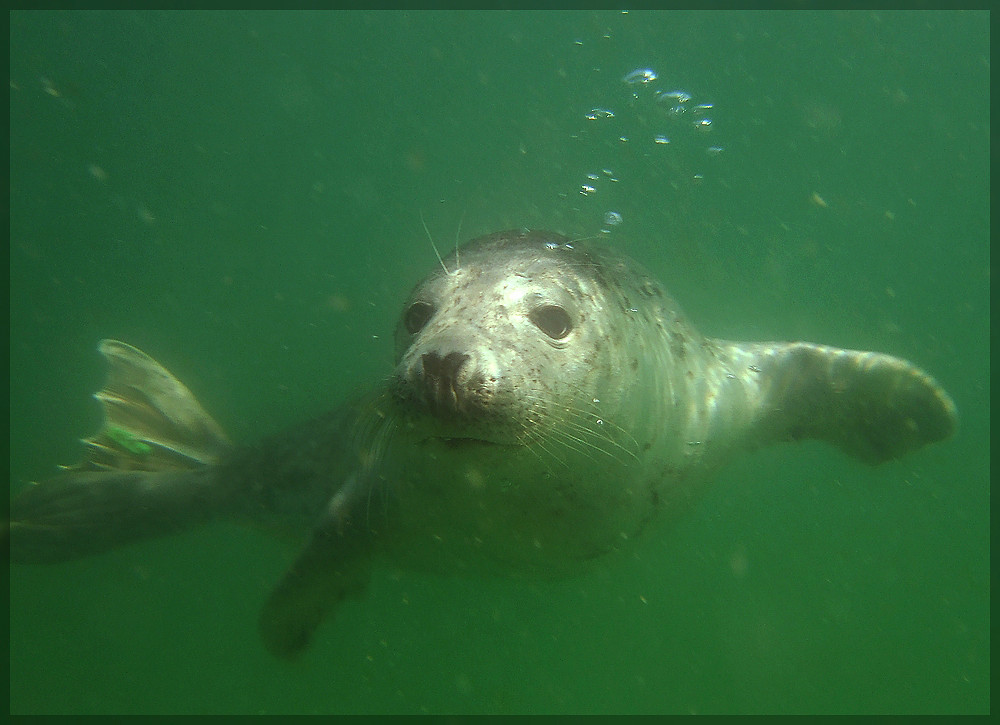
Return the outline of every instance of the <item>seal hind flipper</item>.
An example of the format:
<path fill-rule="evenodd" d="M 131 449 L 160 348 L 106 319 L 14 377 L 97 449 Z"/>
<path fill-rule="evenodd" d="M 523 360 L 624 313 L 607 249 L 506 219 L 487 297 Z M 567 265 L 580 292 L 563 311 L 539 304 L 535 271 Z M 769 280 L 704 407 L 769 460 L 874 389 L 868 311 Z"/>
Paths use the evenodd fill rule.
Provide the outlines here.
<path fill-rule="evenodd" d="M 776 442 L 813 438 L 825 440 L 869 464 L 877 464 L 953 435 L 957 427 L 956 407 L 946 392 L 932 377 L 908 361 L 887 354 L 842 349 L 809 343 L 791 343 L 730 344 L 729 352 L 748 370 L 742 374 L 757 382 L 760 398 L 757 423 L 760 437 Z"/>
<path fill-rule="evenodd" d="M 372 536 L 354 512 L 358 501 L 356 479 L 352 478 L 333 499 L 321 523 L 316 527 L 308 544 L 269 595 L 259 618 L 259 631 L 266 648 L 277 658 L 294 660 L 306 650 L 318 626 L 346 599 L 363 595 L 370 577 Z"/>
<path fill-rule="evenodd" d="M 105 339 L 97 347 L 109 365 L 107 379 L 102 389 L 93 396 L 102 404 L 104 423 L 98 433 L 82 441 L 87 448 L 87 460 L 73 468 L 108 470 L 165 470 L 190 469 L 217 462 L 231 446 L 227 436 L 184 385 L 159 363 L 135 347 L 115 340 Z"/>
<path fill-rule="evenodd" d="M 217 480 L 213 470 L 207 468 L 199 471 L 71 471 L 28 487 L 11 502 L 8 530 L 11 561 L 21 563 L 52 563 L 100 553 L 133 541 L 179 532 L 211 518 L 226 506 L 231 492 Z"/>
<path fill-rule="evenodd" d="M 86 448 L 85 460 L 75 466 L 64 466 L 62 473 L 24 489 L 11 503 L 7 532 L 12 562 L 43 563 L 68 560 L 102 552 L 136 540 L 174 533 L 202 522 L 226 509 L 239 482 L 220 478 L 212 467 L 232 445 L 218 424 L 207 414 L 188 389 L 158 362 L 133 346 L 113 340 L 102 340 L 97 347 L 109 365 L 106 383 L 94 396 L 101 404 L 105 417 L 100 431 L 82 442 Z"/>

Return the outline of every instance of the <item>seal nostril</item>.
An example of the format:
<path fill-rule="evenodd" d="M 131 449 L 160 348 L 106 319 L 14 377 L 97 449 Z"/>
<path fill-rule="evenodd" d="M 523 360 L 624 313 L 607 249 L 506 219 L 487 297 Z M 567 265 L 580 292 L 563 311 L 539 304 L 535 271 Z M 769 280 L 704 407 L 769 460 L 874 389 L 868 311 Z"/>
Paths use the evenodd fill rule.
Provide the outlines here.
<path fill-rule="evenodd" d="M 458 410 L 462 408 L 462 394 L 456 386 L 456 379 L 463 365 L 468 361 L 470 356 L 463 353 L 453 352 L 441 357 L 438 353 L 424 353 L 421 357 L 424 376 L 424 381 L 430 402 L 438 406 L 452 410 Z"/>
<path fill-rule="evenodd" d="M 425 353 L 421 357 L 425 375 L 440 379 L 445 379 L 453 381 L 460 369 L 469 358 L 467 354 L 453 352 L 448 354 L 443 358 L 436 353 Z"/>

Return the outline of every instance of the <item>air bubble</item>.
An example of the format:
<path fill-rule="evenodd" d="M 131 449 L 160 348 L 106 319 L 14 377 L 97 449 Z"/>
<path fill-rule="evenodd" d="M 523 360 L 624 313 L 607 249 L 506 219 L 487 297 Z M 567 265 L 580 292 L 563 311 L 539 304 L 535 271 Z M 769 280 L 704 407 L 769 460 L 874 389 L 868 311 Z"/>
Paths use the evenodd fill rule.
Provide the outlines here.
<path fill-rule="evenodd" d="M 661 93 L 659 100 L 670 99 L 679 103 L 685 103 L 691 100 L 692 96 L 686 92 L 681 90 L 670 91 Z"/>
<path fill-rule="evenodd" d="M 628 84 L 647 84 L 657 79 L 657 75 L 654 70 L 647 68 L 639 68 L 628 73 L 623 77 L 623 81 Z"/>

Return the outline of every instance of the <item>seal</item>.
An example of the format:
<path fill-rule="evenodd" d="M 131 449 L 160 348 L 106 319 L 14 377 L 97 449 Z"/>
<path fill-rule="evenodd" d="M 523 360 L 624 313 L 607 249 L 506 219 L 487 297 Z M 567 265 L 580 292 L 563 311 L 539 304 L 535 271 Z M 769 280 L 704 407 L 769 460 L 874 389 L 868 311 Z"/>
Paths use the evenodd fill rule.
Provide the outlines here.
<path fill-rule="evenodd" d="M 811 438 L 825 440 L 866 463 L 878 464 L 952 435 L 957 425 L 956 406 L 927 373 L 899 357 L 801 342 L 738 343 L 702 337 L 656 280 L 614 248 L 572 240 L 549 232 L 505 231 L 476 239 L 457 249 L 411 293 L 397 325 L 395 372 L 383 386 L 280 435 L 236 447 L 179 381 L 154 359 L 127 344 L 105 339 L 98 348 L 109 364 L 109 379 L 97 396 L 106 417 L 100 432 L 84 441 L 88 454 L 82 463 L 25 490 L 12 500 L 9 532 L 12 561 L 41 563 L 83 556 L 223 517 L 262 523 L 303 535 L 303 549 L 265 603 L 259 625 L 266 647 L 278 657 L 294 658 L 306 648 L 317 627 L 345 598 L 361 595 L 375 561 L 448 574 L 553 577 L 579 571 L 595 558 L 627 548 L 654 520 L 669 519 L 688 507 L 714 471 L 738 454 L 764 445 Z"/>

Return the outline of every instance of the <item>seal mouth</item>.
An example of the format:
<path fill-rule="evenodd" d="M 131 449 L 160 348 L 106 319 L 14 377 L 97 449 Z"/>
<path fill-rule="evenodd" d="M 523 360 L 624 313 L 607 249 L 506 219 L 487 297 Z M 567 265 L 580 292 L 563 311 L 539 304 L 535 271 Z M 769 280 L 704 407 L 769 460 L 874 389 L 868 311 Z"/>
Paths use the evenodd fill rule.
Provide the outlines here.
<path fill-rule="evenodd" d="M 509 445 L 511 445 L 479 438 L 463 437 L 444 437 L 436 439 L 448 447 L 455 448 L 482 446 L 487 446 L 491 447 Z"/>
<path fill-rule="evenodd" d="M 480 448 L 516 447 L 518 444 L 506 442 L 473 437 L 433 436 L 429 436 L 421 442 L 425 444 L 438 444 L 448 449 L 461 450 L 466 450 Z"/>

